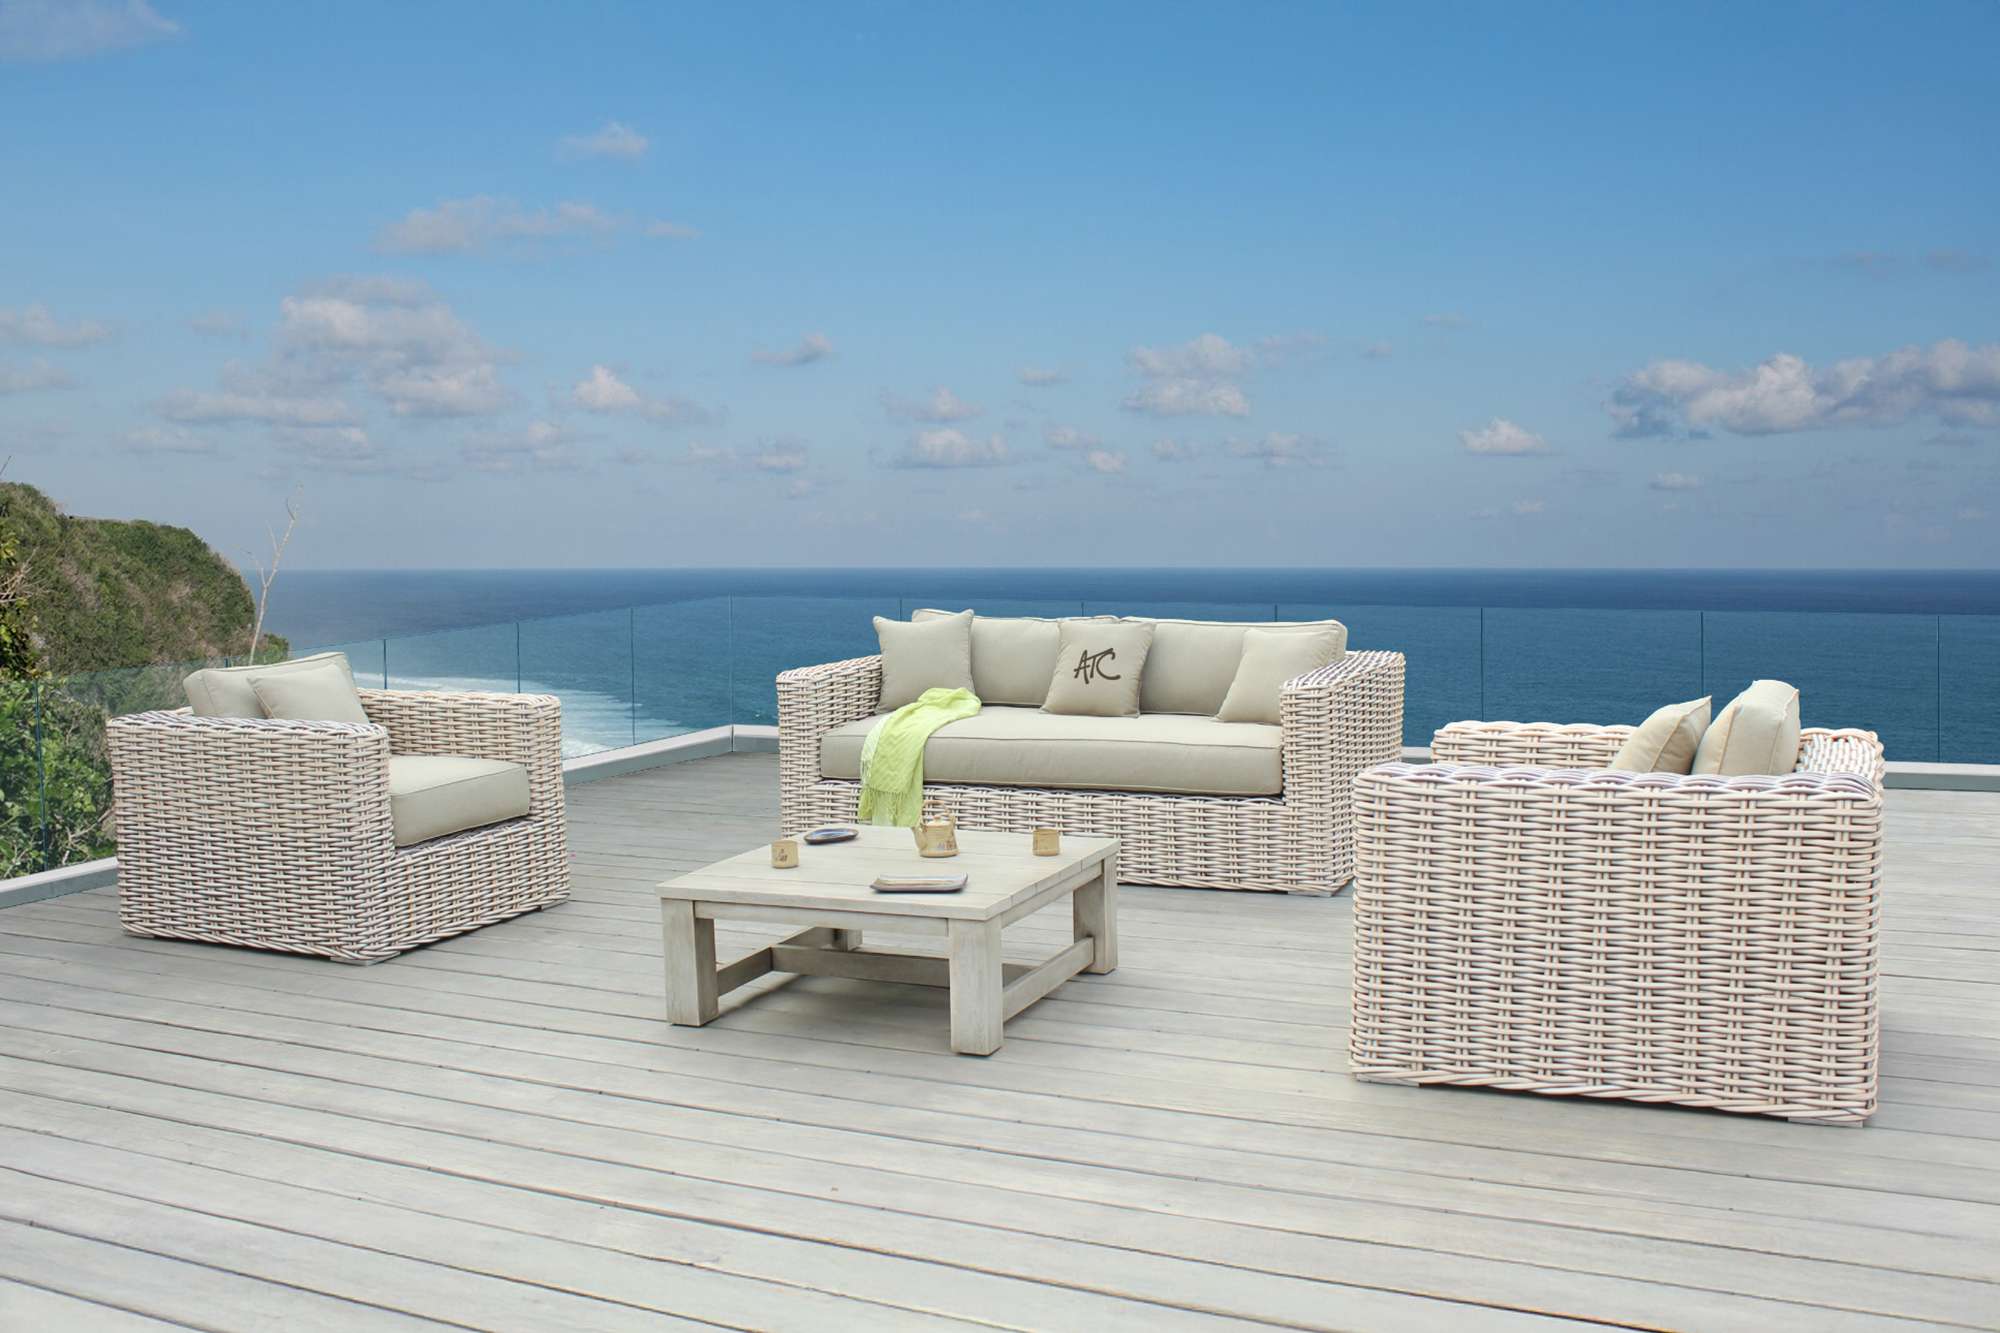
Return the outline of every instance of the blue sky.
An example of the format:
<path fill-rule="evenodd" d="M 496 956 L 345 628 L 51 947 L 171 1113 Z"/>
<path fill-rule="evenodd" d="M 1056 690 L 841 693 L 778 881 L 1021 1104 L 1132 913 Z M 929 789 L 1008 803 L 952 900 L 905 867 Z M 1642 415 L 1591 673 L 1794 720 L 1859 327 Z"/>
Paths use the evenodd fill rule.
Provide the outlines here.
<path fill-rule="evenodd" d="M 187 523 L 228 554 L 246 556 L 295 490 L 306 518 L 288 558 L 298 566 L 1158 564 L 1993 567 L 2000 551 L 2000 7 L 1600 7 L 332 5 L 0 1 L 0 452 L 73 511 Z"/>

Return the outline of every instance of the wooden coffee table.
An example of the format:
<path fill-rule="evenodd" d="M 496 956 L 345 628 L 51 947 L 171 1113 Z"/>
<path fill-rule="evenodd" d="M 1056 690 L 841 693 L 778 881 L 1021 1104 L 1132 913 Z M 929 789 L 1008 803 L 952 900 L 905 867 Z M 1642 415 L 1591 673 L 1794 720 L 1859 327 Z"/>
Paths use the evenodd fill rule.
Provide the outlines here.
<path fill-rule="evenodd" d="M 660 884 L 669 1019 L 677 1025 L 702 1026 L 717 1016 L 719 996 L 771 971 L 939 985 L 950 989 L 951 1047 L 958 1053 L 987 1055 L 1000 1048 L 1004 1022 L 1080 971 L 1107 973 L 1116 967 L 1117 838 L 1064 836 L 1059 856 L 1032 856 L 1029 834 L 958 830 L 956 858 L 919 858 L 909 829 L 863 826 L 855 841 L 802 848 L 800 867 L 775 870 L 767 845 Z M 1006 925 L 1066 896 L 1073 901 L 1073 943 L 1038 965 L 1003 964 L 1000 933 Z M 798 933 L 721 967 L 716 963 L 714 925 L 717 920 L 760 921 L 804 927 Z M 964 872 L 969 887 L 951 895 L 883 895 L 868 887 L 879 874 L 924 875 Z M 863 933 L 874 929 L 938 938 L 945 947 L 937 954 L 863 949 Z"/>

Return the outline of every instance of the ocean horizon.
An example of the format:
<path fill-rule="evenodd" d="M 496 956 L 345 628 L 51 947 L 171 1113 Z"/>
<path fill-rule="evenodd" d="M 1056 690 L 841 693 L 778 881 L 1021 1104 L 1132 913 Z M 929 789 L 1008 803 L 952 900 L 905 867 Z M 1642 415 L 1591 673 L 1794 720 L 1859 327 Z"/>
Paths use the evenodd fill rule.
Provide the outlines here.
<path fill-rule="evenodd" d="M 875 652 L 872 619 L 934 605 L 1006 614 L 1110 613 L 1228 619 L 1341 619 L 1355 648 L 1397 649 L 1408 657 L 1405 743 L 1424 745 L 1439 724 L 1467 717 L 1634 723 L 1664 703 L 1710 694 L 1720 703 L 1757 678 L 1781 678 L 1801 687 L 1806 724 L 1874 729 L 1894 759 L 2000 763 L 2000 571 L 1580 570 L 1074 568 L 857 569 L 735 569 L 286 571 L 274 586 L 267 625 L 300 651 L 345 650 L 361 678 L 396 688 L 541 690 L 564 698 L 566 750 L 582 754 L 721 724 L 775 722 L 775 676 L 781 669 Z"/>

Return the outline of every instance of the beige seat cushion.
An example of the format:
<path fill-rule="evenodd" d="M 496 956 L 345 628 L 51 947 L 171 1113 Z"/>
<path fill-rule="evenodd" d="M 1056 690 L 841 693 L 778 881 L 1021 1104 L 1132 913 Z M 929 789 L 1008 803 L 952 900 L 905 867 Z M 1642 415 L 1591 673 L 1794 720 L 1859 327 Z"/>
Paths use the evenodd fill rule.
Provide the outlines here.
<path fill-rule="evenodd" d="M 264 716 L 269 718 L 366 724 L 369 720 L 350 676 L 340 665 L 332 662 L 322 662 L 306 669 L 252 673 L 247 678 Z"/>
<path fill-rule="evenodd" d="M 1712 701 L 1709 696 L 1697 700 L 1665 706 L 1652 713 L 1622 745 L 1608 767 L 1614 770 L 1686 774 L 1690 772 L 1700 742 L 1709 725 Z"/>
<path fill-rule="evenodd" d="M 890 711 L 916 701 L 928 688 L 972 689 L 971 644 L 972 613 L 968 610 L 934 619 L 906 622 L 877 617 L 873 619 L 881 652 L 883 680 L 878 706 Z"/>
<path fill-rule="evenodd" d="M 1246 634 L 1250 629 L 1273 630 L 1333 631 L 1345 651 L 1347 629 L 1340 621 L 1298 622 L 1236 622 L 1127 618 L 1155 626 L 1155 634 L 1141 687 L 1140 708 L 1143 713 L 1186 713 L 1214 716 L 1220 709 L 1240 668 Z"/>
<path fill-rule="evenodd" d="M 1279 724 L 1282 687 L 1288 680 L 1331 665 L 1344 654 L 1345 634 L 1329 629 L 1275 629 L 1260 627 L 1246 630 L 1238 670 L 1216 715 L 1220 721 Z"/>
<path fill-rule="evenodd" d="M 1728 703 L 1704 733 L 1693 762 L 1692 773 L 1726 776 L 1781 775 L 1796 770 L 1801 730 L 1799 690 L 1784 682 L 1760 679 Z"/>
<path fill-rule="evenodd" d="M 1100 717 L 1052 714 L 1033 708 L 995 707 L 943 727 L 929 738 L 924 753 L 926 782 L 1227 796 L 1268 796 L 1282 792 L 1281 731 L 1276 727 L 1183 716 Z M 861 747 L 869 731 L 881 720 L 880 715 L 837 727 L 822 738 L 821 768 L 826 778 L 858 780 Z"/>
<path fill-rule="evenodd" d="M 196 716 L 258 718 L 266 716 L 249 682 L 252 674 L 265 676 L 301 670 L 309 670 L 330 662 L 338 665 L 352 687 L 353 679 L 349 661 L 342 652 L 327 652 L 281 662 L 231 668 L 209 668 L 194 672 L 184 678 L 183 687 L 191 709 Z"/>
<path fill-rule="evenodd" d="M 1142 622 L 1075 620 L 1060 623 L 1058 652 L 1043 709 L 1054 714 L 1111 717 L 1136 717 L 1141 711 L 1138 703 L 1154 628 Z"/>
<path fill-rule="evenodd" d="M 531 805 L 528 771 L 518 763 L 453 756 L 396 755 L 389 759 L 389 783 L 394 842 L 400 847 L 528 814 Z"/>
<path fill-rule="evenodd" d="M 985 705 L 1040 706 L 1045 702 L 1059 647 L 1059 620 L 1029 617 L 989 617 L 974 614 L 971 631 L 971 668 L 974 692 Z M 947 617 L 955 613 L 932 609 L 920 609 L 912 613 L 912 620 L 920 622 Z"/>

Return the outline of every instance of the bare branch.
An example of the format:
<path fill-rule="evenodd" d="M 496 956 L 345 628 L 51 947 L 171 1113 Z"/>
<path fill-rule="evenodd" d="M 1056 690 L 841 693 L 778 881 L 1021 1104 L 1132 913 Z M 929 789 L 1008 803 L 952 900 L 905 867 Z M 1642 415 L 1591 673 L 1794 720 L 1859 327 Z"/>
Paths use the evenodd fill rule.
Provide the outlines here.
<path fill-rule="evenodd" d="M 249 653 L 249 661 L 254 665 L 262 635 L 270 591 L 278 573 L 283 556 L 299 519 L 298 503 L 303 489 L 286 498 L 285 507 L 288 518 L 282 537 L 267 525 L 267 532 L 272 548 L 269 568 L 260 560 L 254 560 L 260 583 L 256 615 Z"/>

